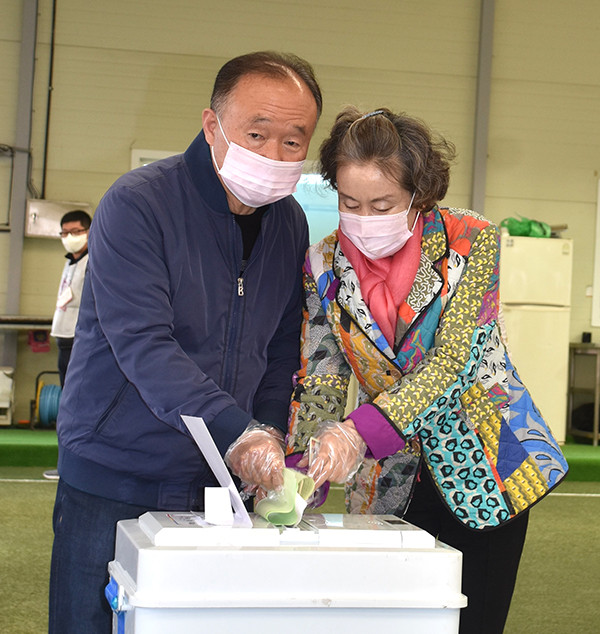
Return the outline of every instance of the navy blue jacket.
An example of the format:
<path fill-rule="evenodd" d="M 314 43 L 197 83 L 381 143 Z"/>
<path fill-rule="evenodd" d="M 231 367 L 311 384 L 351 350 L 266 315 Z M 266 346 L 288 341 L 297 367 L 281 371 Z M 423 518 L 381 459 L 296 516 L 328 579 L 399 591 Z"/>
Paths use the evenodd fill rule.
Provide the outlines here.
<path fill-rule="evenodd" d="M 72 487 L 107 498 L 153 508 L 178 510 L 196 507 L 202 487 L 214 483 L 211 472 L 180 418 L 180 414 L 202 416 L 222 454 L 253 418 L 286 430 L 293 373 L 299 365 L 299 340 L 302 300 L 301 266 L 308 243 L 308 227 L 302 210 L 292 196 L 269 206 L 262 220 L 261 232 L 242 274 L 242 235 L 212 164 L 209 149 L 202 131 L 184 154 L 156 162 L 124 175 L 109 189 L 98 206 L 89 236 L 89 259 L 75 340 L 57 420 L 60 476 Z"/>

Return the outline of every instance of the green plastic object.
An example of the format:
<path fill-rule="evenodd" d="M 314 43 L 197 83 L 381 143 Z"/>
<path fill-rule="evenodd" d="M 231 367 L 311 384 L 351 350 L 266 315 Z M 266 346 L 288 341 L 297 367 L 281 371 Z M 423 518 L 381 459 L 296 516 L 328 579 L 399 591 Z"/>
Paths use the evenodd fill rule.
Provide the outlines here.
<path fill-rule="evenodd" d="M 269 492 L 268 496 L 259 501 L 254 510 L 272 524 L 282 526 L 295 526 L 301 520 L 308 499 L 314 491 L 315 483 L 311 478 L 293 469 L 283 468 L 284 484 L 282 490 Z"/>
<path fill-rule="evenodd" d="M 517 218 L 513 217 L 509 217 L 502 220 L 500 224 L 501 227 L 506 228 L 511 236 L 520 236 L 544 238 L 551 238 L 551 227 L 546 223 L 541 221 L 533 220 L 523 217 Z"/>

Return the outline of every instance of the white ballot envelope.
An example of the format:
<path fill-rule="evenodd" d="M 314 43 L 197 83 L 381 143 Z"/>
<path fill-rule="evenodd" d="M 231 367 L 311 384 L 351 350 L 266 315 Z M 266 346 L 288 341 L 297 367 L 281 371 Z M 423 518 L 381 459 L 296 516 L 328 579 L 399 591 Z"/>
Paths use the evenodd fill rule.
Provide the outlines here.
<path fill-rule="evenodd" d="M 246 509 L 239 493 L 206 425 L 201 417 L 186 416 L 182 415 L 181 417 L 196 442 L 208 464 L 211 468 L 220 485 L 229 492 L 230 507 L 233 506 L 233 526 L 252 527 L 253 523 Z M 217 498 L 222 500 L 222 496 L 211 496 L 206 505 L 218 503 Z M 205 520 L 210 521 L 211 510 L 205 508 Z M 222 508 L 214 513 L 222 518 L 224 514 Z"/>

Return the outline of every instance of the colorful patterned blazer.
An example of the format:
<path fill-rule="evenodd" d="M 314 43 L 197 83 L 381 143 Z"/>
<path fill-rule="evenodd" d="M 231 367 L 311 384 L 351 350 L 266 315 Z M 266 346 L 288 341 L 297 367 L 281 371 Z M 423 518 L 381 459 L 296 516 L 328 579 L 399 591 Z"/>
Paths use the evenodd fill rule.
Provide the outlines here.
<path fill-rule="evenodd" d="M 499 239 L 497 227 L 472 211 L 434 207 L 425 214 L 420 265 L 408 298 L 400 308 L 394 349 L 387 343 L 362 298 L 356 273 L 339 247 L 336 231 L 309 249 L 305 265 L 306 306 L 302 340 L 302 368 L 297 372 L 290 413 L 288 454 L 303 452 L 321 420 L 342 420 L 346 411 L 367 443 L 367 456 L 356 475 L 346 485 L 346 502 L 349 512 L 402 514 L 408 504 L 422 458 L 446 504 L 461 522 L 474 529 L 492 528 L 506 522 L 542 498 L 563 479 L 569 468 L 556 442 L 510 360 L 500 326 L 498 293 Z M 357 402 L 348 406 L 348 384 L 353 374 L 360 385 Z"/>

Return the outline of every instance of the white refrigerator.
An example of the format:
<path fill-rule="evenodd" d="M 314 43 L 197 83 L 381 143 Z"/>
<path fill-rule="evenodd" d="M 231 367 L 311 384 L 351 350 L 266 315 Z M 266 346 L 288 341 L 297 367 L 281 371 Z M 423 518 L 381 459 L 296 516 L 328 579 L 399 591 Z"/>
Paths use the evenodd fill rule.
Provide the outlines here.
<path fill-rule="evenodd" d="M 500 272 L 500 298 L 510 357 L 519 375 L 530 392 L 535 403 L 559 443 L 565 443 L 567 414 L 570 313 L 573 245 L 571 239 L 535 238 L 503 235 L 501 241 Z"/>

